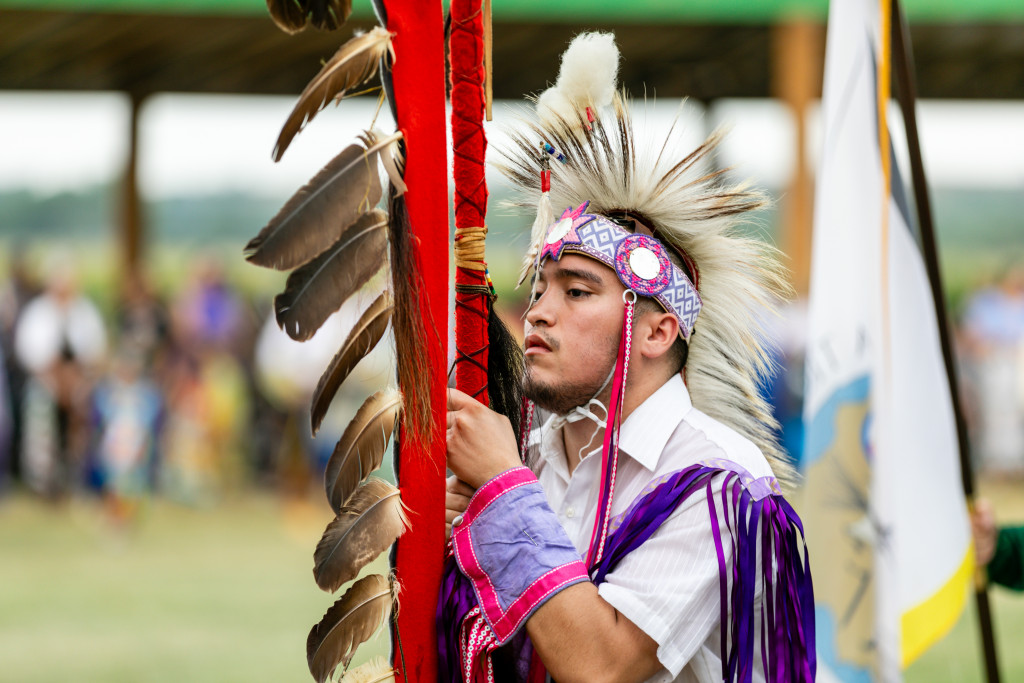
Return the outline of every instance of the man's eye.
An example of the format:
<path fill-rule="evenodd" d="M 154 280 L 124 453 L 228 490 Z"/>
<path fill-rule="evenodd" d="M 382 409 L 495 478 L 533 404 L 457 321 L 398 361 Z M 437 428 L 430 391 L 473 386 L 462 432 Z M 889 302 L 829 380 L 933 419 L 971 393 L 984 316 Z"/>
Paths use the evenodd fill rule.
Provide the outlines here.
<path fill-rule="evenodd" d="M 579 299 L 584 298 L 590 295 L 590 292 L 583 290 L 575 288 L 570 288 L 567 292 L 568 296 L 573 299 Z"/>

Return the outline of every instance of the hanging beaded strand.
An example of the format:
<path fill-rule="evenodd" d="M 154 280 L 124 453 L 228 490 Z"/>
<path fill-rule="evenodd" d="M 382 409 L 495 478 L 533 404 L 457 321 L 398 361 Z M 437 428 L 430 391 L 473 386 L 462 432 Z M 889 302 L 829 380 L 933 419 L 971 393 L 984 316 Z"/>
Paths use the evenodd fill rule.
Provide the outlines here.
<path fill-rule="evenodd" d="M 606 431 L 602 453 L 602 481 L 600 501 L 588 553 L 588 567 L 593 568 L 599 563 L 603 555 L 609 525 L 617 471 L 619 432 L 621 425 L 621 412 L 626 386 L 631 349 L 633 316 L 637 294 L 631 288 L 623 291 L 623 299 L 625 306 L 623 328 L 612 391 L 609 403 Z"/>

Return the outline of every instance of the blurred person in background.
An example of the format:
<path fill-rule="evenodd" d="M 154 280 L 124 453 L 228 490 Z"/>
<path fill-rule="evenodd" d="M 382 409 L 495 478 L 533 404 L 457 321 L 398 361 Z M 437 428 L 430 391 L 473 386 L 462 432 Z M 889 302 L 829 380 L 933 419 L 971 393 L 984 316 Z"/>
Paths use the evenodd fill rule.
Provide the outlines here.
<path fill-rule="evenodd" d="M 226 280 L 219 262 L 210 255 L 199 261 L 187 287 L 172 304 L 171 327 L 172 347 L 162 375 L 167 404 L 167 416 L 162 437 L 160 483 L 161 491 L 180 502 L 199 504 L 210 502 L 226 489 L 238 484 L 243 471 L 242 449 L 249 413 L 249 386 L 240 360 L 247 340 L 246 312 L 241 300 Z"/>
<path fill-rule="evenodd" d="M 22 411 L 18 408 L 22 405 L 28 373 L 14 352 L 15 331 L 21 315 L 28 302 L 39 294 L 41 290 L 36 278 L 28 266 L 24 245 L 15 244 L 9 253 L 7 277 L 0 289 L 0 347 L 3 351 L 3 366 L 5 373 L 6 400 L 9 408 L 10 428 L 7 456 L 6 460 L 0 458 L 0 467 L 4 468 L 0 475 L 1 481 L 7 473 L 15 479 L 21 479 L 21 459 Z"/>
<path fill-rule="evenodd" d="M 23 414 L 23 430 L 20 453 L 23 478 L 32 489 L 52 497 L 61 497 L 80 481 L 88 439 L 88 402 L 93 382 L 106 354 L 108 338 L 97 306 L 79 290 L 76 267 L 69 253 L 53 255 L 47 270 L 46 290 L 26 305 L 15 329 L 15 354 L 29 374 L 21 407 Z"/>
<path fill-rule="evenodd" d="M 207 255 L 199 259 L 187 280 L 188 284 L 181 292 L 172 307 L 173 324 L 181 341 L 190 347 L 209 349 L 240 355 L 243 338 L 245 313 L 241 300 L 227 281 L 220 261 L 214 255 Z"/>
<path fill-rule="evenodd" d="M 8 378 L 6 370 L 5 353 L 0 345 L 0 495 L 6 492 L 9 484 L 9 477 L 11 469 L 11 463 L 14 459 L 12 450 L 14 415 Z"/>
<path fill-rule="evenodd" d="M 92 398 L 92 405 L 95 441 L 91 469 L 92 481 L 102 494 L 110 519 L 117 525 L 122 525 L 132 520 L 141 501 L 153 488 L 157 463 L 157 444 L 163 408 L 163 399 L 158 388 L 148 375 L 144 349 L 129 342 L 121 345 L 112 359 L 110 372 L 98 384 Z"/>
<path fill-rule="evenodd" d="M 308 492 L 310 481 L 322 484 L 324 470 L 337 442 L 364 398 L 378 388 L 382 380 L 395 372 L 391 359 L 390 343 L 381 343 L 360 361 L 331 404 L 316 435 L 310 433 L 310 400 L 321 376 L 363 311 L 380 292 L 380 282 L 372 282 L 362 292 L 346 300 L 338 311 L 331 315 L 310 339 L 304 342 L 293 341 L 278 325 L 274 313 L 270 311 L 256 341 L 254 357 L 254 372 L 259 393 L 267 401 L 274 431 L 261 424 L 266 472 L 272 476 L 282 493 L 300 497 Z M 381 475 L 388 476 L 389 465 L 385 465 Z"/>
<path fill-rule="evenodd" d="M 962 335 L 966 368 L 974 388 L 976 411 L 977 454 L 982 468 L 1002 472 L 1024 473 L 1024 268 L 1018 263 L 1007 268 L 996 284 L 977 291 L 968 302 L 964 316 Z"/>
<path fill-rule="evenodd" d="M 992 505 L 986 499 L 977 499 L 971 514 L 971 523 L 975 546 L 976 560 L 978 567 L 986 569 L 990 581 L 1016 591 L 1024 591 L 1024 526 L 996 526 Z"/>
<path fill-rule="evenodd" d="M 803 459 L 804 426 L 803 422 L 804 374 L 808 319 L 807 300 L 800 298 L 781 305 L 777 316 L 764 316 L 763 324 L 772 343 L 767 347 L 776 371 L 760 378 L 760 393 L 770 406 L 778 424 L 777 434 L 780 443 L 799 470 Z"/>
<path fill-rule="evenodd" d="M 120 344 L 126 345 L 139 355 L 145 368 L 151 369 L 161 361 L 169 342 L 170 332 L 169 316 L 164 302 L 155 295 L 144 274 L 136 272 L 128 275 L 121 288 L 121 294 L 116 316 L 116 334 Z"/>

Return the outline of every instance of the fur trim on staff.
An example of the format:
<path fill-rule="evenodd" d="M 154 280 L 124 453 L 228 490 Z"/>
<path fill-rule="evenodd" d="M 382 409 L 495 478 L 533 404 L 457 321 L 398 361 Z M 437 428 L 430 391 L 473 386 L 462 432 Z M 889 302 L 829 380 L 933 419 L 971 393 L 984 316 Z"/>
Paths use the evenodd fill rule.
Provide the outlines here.
<path fill-rule="evenodd" d="M 578 134 L 586 119 L 585 112 L 549 117 L 547 122 L 526 122 L 511 133 L 511 149 L 499 150 L 505 158 L 497 165 L 521 192 L 515 204 L 529 211 L 536 208 L 536 188 L 542 162 L 535 151 L 540 140 L 564 152 L 568 163 L 551 165 L 551 201 L 556 210 L 590 200 L 589 211 L 604 215 L 628 212 L 643 219 L 669 244 L 687 255 L 696 266 L 703 305 L 689 348 L 686 379 L 694 406 L 755 442 L 768 459 L 779 481 L 792 485 L 797 476 L 774 436 L 777 424 L 766 401 L 759 395 L 758 382 L 775 371 L 764 321 L 790 291 L 778 250 L 739 229 L 742 215 L 766 206 L 770 200 L 762 193 L 742 185 L 730 185 L 723 170 L 716 170 L 709 161 L 723 134 L 717 131 L 692 152 L 683 148 L 677 120 L 660 145 L 636 140 L 627 97 L 619 96 L 610 111 L 598 112 L 588 135 Z"/>

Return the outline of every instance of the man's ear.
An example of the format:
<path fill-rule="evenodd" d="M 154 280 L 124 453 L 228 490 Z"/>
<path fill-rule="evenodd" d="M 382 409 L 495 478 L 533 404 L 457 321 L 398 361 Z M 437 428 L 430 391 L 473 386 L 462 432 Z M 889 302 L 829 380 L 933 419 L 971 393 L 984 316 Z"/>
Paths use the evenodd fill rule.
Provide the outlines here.
<path fill-rule="evenodd" d="M 639 351 L 646 358 L 655 359 L 664 357 L 675 342 L 679 334 L 679 322 L 672 314 L 660 311 L 658 312 L 649 312 L 643 316 L 634 335 L 633 344 L 636 345 L 639 341 Z"/>

